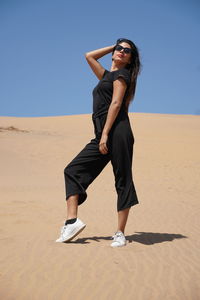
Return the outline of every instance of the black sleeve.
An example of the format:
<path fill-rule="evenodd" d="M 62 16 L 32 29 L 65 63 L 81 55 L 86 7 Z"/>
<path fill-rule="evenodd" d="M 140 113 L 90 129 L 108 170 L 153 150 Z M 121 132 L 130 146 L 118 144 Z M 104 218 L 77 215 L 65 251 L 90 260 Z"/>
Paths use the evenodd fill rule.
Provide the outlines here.
<path fill-rule="evenodd" d="M 109 73 L 109 71 L 105 69 L 104 74 L 103 72 L 102 80 L 104 78 L 107 73 Z"/>
<path fill-rule="evenodd" d="M 130 76 L 130 72 L 126 69 L 122 68 L 124 69 L 121 69 L 117 71 L 114 73 L 114 77 L 113 81 L 117 80 L 118 78 L 122 78 L 125 82 L 128 87 L 130 84 L 131 79 Z"/>

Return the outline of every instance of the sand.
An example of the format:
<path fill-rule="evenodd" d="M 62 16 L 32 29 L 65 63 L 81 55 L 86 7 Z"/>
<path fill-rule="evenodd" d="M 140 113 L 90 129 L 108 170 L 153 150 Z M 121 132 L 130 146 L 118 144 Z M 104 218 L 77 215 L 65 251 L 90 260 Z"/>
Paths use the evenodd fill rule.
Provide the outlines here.
<path fill-rule="evenodd" d="M 200 117 L 189 115 L 173 115 L 130 113 L 130 119 L 135 138 L 133 170 L 134 179 L 140 203 L 131 209 L 126 231 L 126 236 L 129 242 L 126 247 L 115 249 L 110 248 L 110 238 L 115 231 L 117 222 L 116 199 L 112 169 L 109 164 L 88 190 L 88 199 L 79 209 L 79 216 L 87 225 L 84 231 L 70 243 L 55 243 L 66 215 L 66 208 L 63 169 L 93 136 L 91 115 L 83 115 L 31 118 L 0 117 L 0 247 L 1 251 L 0 266 L 0 299 L 6 300 L 81 299 L 89 299 L 182 300 L 200 300 L 200 241 L 199 237 L 200 219 L 199 215 L 200 205 Z"/>

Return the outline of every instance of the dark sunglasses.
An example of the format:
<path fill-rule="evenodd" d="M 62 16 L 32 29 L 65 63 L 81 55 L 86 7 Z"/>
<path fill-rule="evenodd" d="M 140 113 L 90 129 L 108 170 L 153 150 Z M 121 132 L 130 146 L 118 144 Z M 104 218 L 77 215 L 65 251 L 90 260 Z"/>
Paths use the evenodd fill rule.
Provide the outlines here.
<path fill-rule="evenodd" d="M 129 54 L 133 51 L 132 50 L 131 48 L 124 47 L 126 48 L 122 47 L 124 46 L 118 45 L 115 47 L 115 50 L 119 51 L 123 50 L 125 52 L 123 53 Z"/>

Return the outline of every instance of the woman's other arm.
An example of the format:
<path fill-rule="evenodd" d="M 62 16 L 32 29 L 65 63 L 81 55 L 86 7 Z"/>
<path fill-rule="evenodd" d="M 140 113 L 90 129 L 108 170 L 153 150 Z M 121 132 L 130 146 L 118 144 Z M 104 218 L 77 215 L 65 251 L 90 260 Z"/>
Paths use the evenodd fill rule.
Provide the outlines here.
<path fill-rule="evenodd" d="M 103 130 L 101 138 L 99 145 L 99 149 L 102 154 L 106 154 L 108 153 L 108 149 L 106 144 L 108 139 L 108 135 L 117 116 L 121 107 L 122 103 L 126 90 L 127 86 L 125 82 L 121 77 L 113 82 L 113 92 L 112 101 L 109 107 L 109 108 L 105 124 Z"/>
<path fill-rule="evenodd" d="M 85 55 L 87 61 L 93 71 L 99 80 L 101 80 L 105 71 L 105 70 L 102 66 L 98 61 L 98 59 L 102 57 L 107 54 L 112 52 L 115 45 L 111 45 L 113 46 L 110 46 L 102 48 L 88 52 Z"/>

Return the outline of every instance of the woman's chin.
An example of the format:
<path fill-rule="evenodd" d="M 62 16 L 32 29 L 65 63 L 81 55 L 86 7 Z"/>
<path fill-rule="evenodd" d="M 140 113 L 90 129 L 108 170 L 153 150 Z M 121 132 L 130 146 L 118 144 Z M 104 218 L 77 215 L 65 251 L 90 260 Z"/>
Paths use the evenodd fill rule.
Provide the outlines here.
<path fill-rule="evenodd" d="M 123 60 L 115 60 L 114 63 L 115 61 L 115 65 L 121 68 L 125 66 L 126 66 L 127 63 L 122 61 Z"/>

